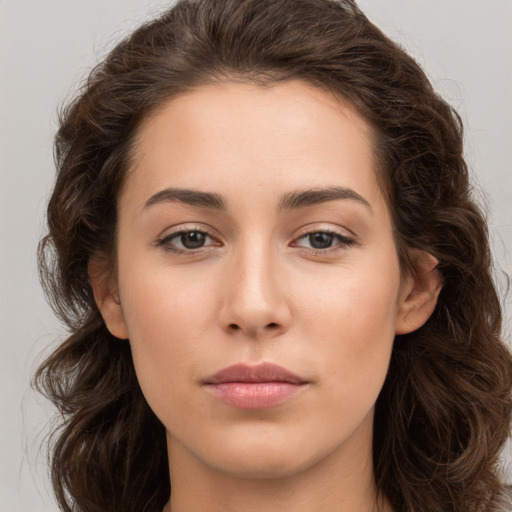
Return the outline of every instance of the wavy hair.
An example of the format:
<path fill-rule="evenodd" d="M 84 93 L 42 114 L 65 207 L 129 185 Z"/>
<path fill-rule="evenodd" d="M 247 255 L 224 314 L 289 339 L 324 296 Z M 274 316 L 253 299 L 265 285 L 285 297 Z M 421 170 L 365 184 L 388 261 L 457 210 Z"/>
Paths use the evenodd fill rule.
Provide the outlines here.
<path fill-rule="evenodd" d="M 119 341 L 108 332 L 94 300 L 88 273 L 89 259 L 101 257 L 114 269 L 116 254 L 116 200 L 130 162 L 134 139 L 141 121 L 171 97 L 203 84 L 233 80 L 267 85 L 295 78 L 332 91 L 349 100 L 373 128 L 375 149 L 380 166 L 378 173 L 390 207 L 402 269 L 409 268 L 408 248 L 422 249 L 437 257 L 444 284 L 434 313 L 421 329 L 395 339 L 388 376 L 376 404 L 372 461 L 379 491 L 387 495 L 396 512 L 486 512 L 498 510 L 504 488 L 498 476 L 499 451 L 510 433 L 512 368 L 510 353 L 501 339 L 501 309 L 493 281 L 486 223 L 471 194 L 467 167 L 463 157 L 462 124 L 456 112 L 436 94 L 419 65 L 369 21 L 352 0 L 181 0 L 158 18 L 143 25 L 115 47 L 93 71 L 73 101 L 62 110 L 55 145 L 57 179 L 47 210 L 48 230 L 39 247 L 40 274 L 45 291 L 58 316 L 68 325 L 70 335 L 45 361 L 35 375 L 35 385 L 57 406 L 63 421 L 53 433 L 50 450 L 52 481 L 60 508 L 67 512 L 160 512 L 169 497 L 170 488 L 164 428 L 145 402 L 136 378 L 128 342 Z"/>

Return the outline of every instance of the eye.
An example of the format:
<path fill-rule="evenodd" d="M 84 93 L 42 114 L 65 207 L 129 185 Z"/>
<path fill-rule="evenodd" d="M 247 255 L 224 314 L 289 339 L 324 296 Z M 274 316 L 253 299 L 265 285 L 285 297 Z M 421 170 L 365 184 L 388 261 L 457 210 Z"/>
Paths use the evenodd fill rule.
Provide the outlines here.
<path fill-rule="evenodd" d="M 215 243 L 215 242 L 209 234 L 200 230 L 184 230 L 170 234 L 159 240 L 158 245 L 161 246 L 166 250 L 178 253 L 193 252 Z"/>
<path fill-rule="evenodd" d="M 318 252 L 326 251 L 330 249 L 340 248 L 344 246 L 349 246 L 355 244 L 354 240 L 334 231 L 327 231 L 316 231 L 307 233 L 298 238 L 294 245 L 308 249 L 312 249 Z"/>

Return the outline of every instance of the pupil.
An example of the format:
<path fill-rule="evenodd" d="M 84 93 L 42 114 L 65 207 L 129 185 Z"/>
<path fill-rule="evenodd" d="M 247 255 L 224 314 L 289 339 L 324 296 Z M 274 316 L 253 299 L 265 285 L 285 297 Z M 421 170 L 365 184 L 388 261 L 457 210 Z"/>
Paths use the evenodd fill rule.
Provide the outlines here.
<path fill-rule="evenodd" d="M 184 247 L 191 249 L 195 249 L 199 248 L 203 246 L 205 242 L 205 235 L 200 232 L 190 232 L 181 234 L 181 241 Z"/>
<path fill-rule="evenodd" d="M 334 235 L 327 233 L 314 233 L 309 236 L 311 245 L 314 248 L 319 249 L 323 249 L 327 248 L 331 246 L 333 241 Z"/>

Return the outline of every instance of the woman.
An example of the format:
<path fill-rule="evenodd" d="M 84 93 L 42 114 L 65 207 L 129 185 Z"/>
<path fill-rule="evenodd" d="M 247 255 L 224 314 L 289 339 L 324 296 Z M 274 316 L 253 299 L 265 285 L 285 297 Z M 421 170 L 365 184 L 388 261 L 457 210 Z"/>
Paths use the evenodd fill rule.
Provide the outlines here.
<path fill-rule="evenodd" d="M 58 177 L 48 208 L 49 233 L 40 246 L 43 282 L 57 312 L 70 327 L 71 335 L 40 368 L 36 381 L 64 415 L 52 449 L 53 484 L 61 509 L 68 511 L 393 511 L 495 511 L 509 508 L 497 471 L 498 454 L 510 431 L 511 356 L 500 339 L 501 311 L 492 280 L 485 221 L 470 197 L 467 168 L 462 155 L 462 126 L 456 113 L 437 96 L 418 65 L 371 24 L 351 1 L 313 0 L 202 0 L 181 2 L 119 44 L 93 73 L 78 97 L 64 110 L 56 142 Z"/>

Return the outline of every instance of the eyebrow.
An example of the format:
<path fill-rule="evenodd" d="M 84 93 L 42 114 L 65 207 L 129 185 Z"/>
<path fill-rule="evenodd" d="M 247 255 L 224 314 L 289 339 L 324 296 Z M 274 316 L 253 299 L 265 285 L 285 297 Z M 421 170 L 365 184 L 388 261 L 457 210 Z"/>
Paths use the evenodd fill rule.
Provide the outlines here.
<path fill-rule="evenodd" d="M 354 200 L 364 205 L 371 211 L 373 211 L 369 202 L 352 189 L 343 187 L 333 186 L 323 188 L 309 189 L 287 193 L 282 198 L 278 206 L 278 211 L 297 209 L 335 200 Z M 209 208 L 226 211 L 227 209 L 227 204 L 224 198 L 219 194 L 189 189 L 167 188 L 156 193 L 149 198 L 144 205 L 143 210 L 160 203 L 169 202 L 179 202 L 194 206 Z"/>
<path fill-rule="evenodd" d="M 352 189 L 343 187 L 331 186 L 326 188 L 310 189 L 302 191 L 292 192 L 285 195 L 282 199 L 278 207 L 279 210 L 287 210 L 301 208 L 335 200 L 343 200 L 345 199 L 354 200 L 362 204 L 372 211 L 372 208 L 369 202 Z"/>
<path fill-rule="evenodd" d="M 149 198 L 144 205 L 144 209 L 163 202 L 179 202 L 194 206 L 210 208 L 221 210 L 227 210 L 226 201 L 218 194 L 188 189 L 167 188 L 158 192 Z"/>

